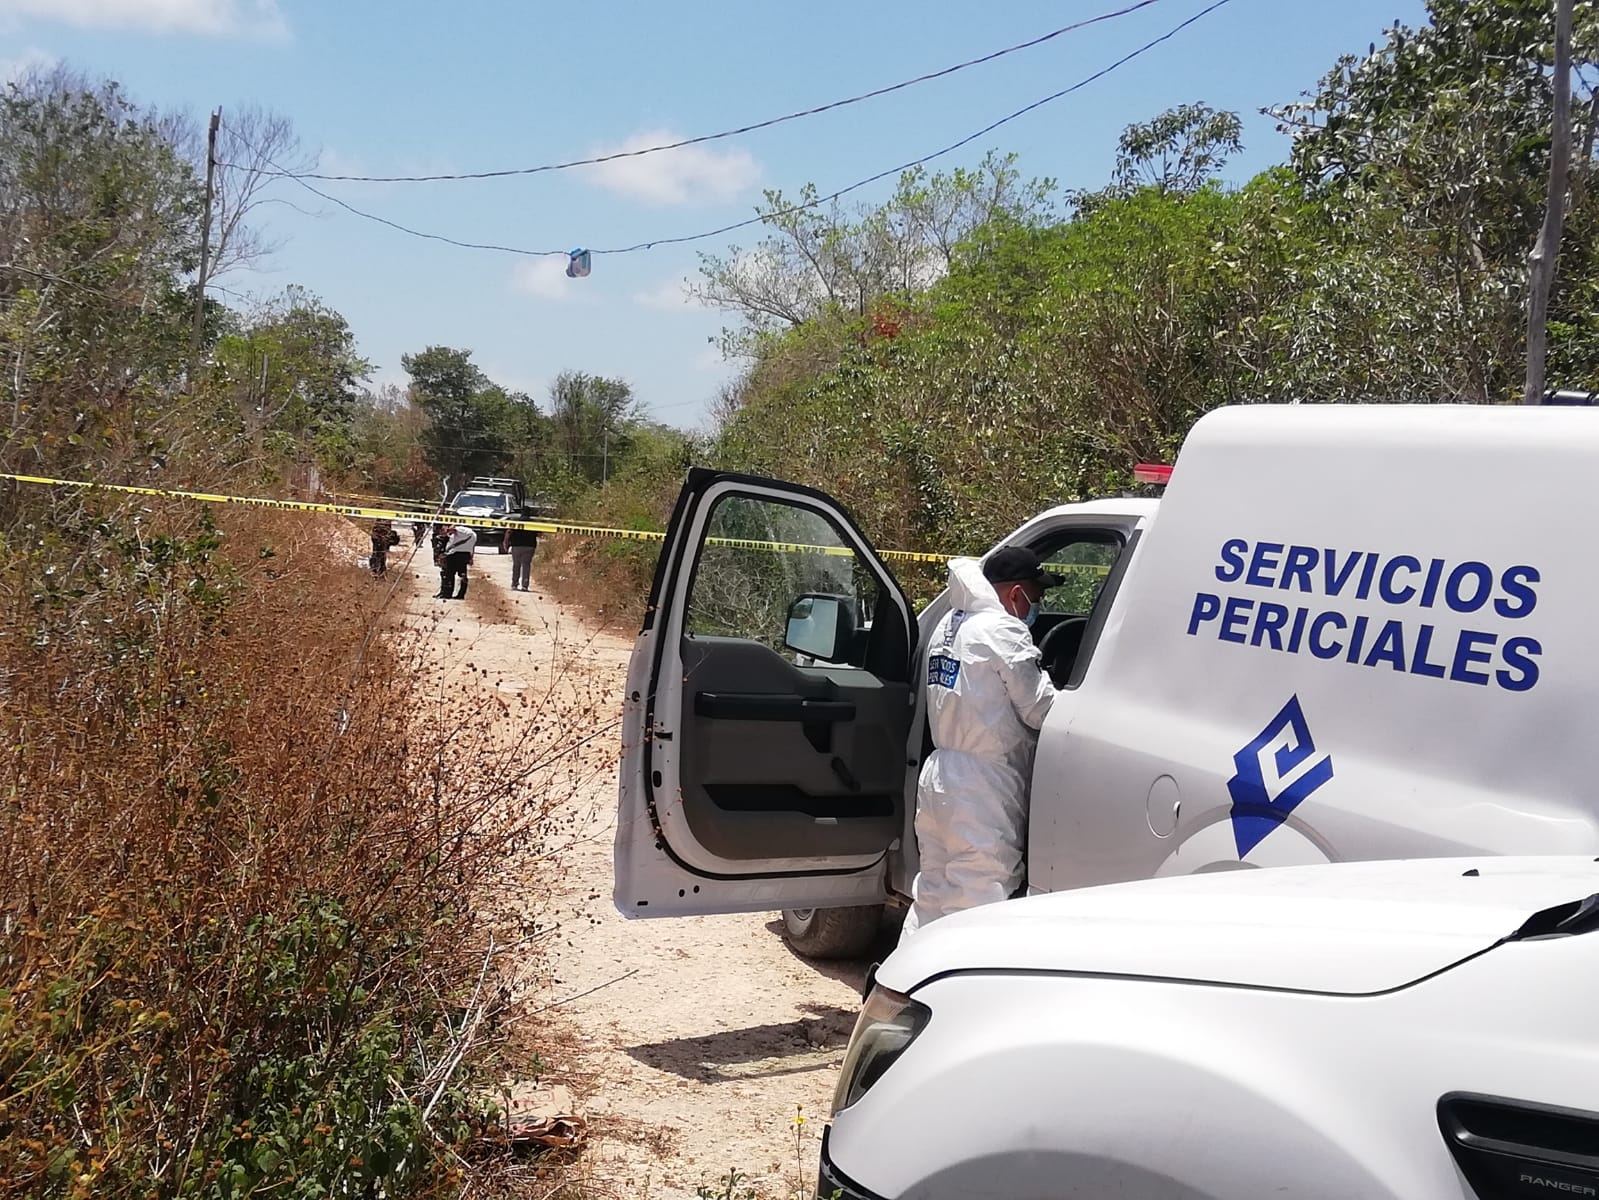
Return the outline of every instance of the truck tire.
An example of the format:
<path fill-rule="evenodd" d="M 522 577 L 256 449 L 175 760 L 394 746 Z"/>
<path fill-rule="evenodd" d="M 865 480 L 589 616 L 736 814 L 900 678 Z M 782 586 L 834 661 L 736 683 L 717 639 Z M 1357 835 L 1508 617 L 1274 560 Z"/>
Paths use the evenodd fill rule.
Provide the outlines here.
<path fill-rule="evenodd" d="M 847 907 L 786 910 L 782 912 L 784 935 L 790 946 L 803 957 L 820 960 L 850 959 L 862 956 L 876 941 L 881 928 L 883 905 L 873 905 Z"/>

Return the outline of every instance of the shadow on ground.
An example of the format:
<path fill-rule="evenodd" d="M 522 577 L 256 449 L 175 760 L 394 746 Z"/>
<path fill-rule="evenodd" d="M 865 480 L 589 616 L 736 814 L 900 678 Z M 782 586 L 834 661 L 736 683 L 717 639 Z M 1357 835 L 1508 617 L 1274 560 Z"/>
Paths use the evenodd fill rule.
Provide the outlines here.
<path fill-rule="evenodd" d="M 783 919 L 779 916 L 766 924 L 766 929 L 782 941 L 785 947 L 795 960 L 823 976 L 846 984 L 859 993 L 863 991 L 868 973 L 874 964 L 879 964 L 893 952 L 900 934 L 901 917 L 887 918 L 873 946 L 859 958 L 844 960 L 820 960 L 809 958 L 795 950 L 784 935 Z"/>
<path fill-rule="evenodd" d="M 625 1052 L 646 1066 L 700 1082 L 716 1082 L 779 1076 L 834 1067 L 841 1059 L 856 1018 L 855 1010 L 806 1002 L 798 1006 L 809 1014 L 793 1021 L 734 1029 L 697 1037 L 673 1039 L 630 1047 Z"/>

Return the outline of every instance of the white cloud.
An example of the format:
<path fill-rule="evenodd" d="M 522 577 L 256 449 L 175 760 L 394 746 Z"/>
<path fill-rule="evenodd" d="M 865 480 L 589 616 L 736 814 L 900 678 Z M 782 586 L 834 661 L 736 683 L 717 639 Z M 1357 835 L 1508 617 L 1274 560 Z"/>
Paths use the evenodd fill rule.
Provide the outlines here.
<path fill-rule="evenodd" d="M 675 278 L 662 281 L 656 285 L 634 292 L 632 298 L 634 302 L 644 307 L 669 312 L 683 312 L 703 307 L 697 299 L 689 294 L 687 278 Z"/>
<path fill-rule="evenodd" d="M 588 279 L 574 279 L 566 276 L 567 259 L 559 256 L 546 256 L 519 263 L 513 271 L 512 285 L 516 290 L 543 300 L 562 301 L 586 301 L 592 298 L 585 289 L 592 286 Z"/>
<path fill-rule="evenodd" d="M 0 0 L 0 19 L 49 19 L 85 28 L 113 28 L 218 36 L 283 37 L 289 30 L 276 0 Z"/>
<path fill-rule="evenodd" d="M 656 205 L 681 205 L 719 203 L 732 200 L 755 184 L 761 175 L 756 160 L 743 149 L 716 150 L 700 145 L 635 157 L 623 158 L 583 169 L 588 178 L 600 187 Z M 647 130 L 634 135 L 617 145 L 599 148 L 597 155 L 634 151 L 679 140 L 680 136 L 668 130 Z"/>
<path fill-rule="evenodd" d="M 59 61 L 55 56 L 37 48 L 31 47 L 17 55 L 0 58 L 0 84 L 8 83 L 19 80 L 34 70 L 47 70 Z"/>

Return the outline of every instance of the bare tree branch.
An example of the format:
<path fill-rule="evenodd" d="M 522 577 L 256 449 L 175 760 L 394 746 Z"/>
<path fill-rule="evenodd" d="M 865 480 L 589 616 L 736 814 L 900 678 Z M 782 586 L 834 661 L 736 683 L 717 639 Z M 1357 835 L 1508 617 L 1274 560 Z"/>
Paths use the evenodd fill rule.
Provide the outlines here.
<path fill-rule="evenodd" d="M 290 202 L 268 194 L 280 171 L 299 172 L 313 169 L 316 157 L 304 151 L 287 117 L 254 105 L 225 109 L 217 141 L 217 163 L 211 234 L 212 249 L 206 274 L 208 281 L 232 270 L 248 267 L 275 252 L 281 243 L 266 238 L 259 229 L 251 228 L 251 217 L 262 205 Z M 206 138 L 203 129 L 188 117 L 167 117 L 164 131 L 203 176 Z"/>

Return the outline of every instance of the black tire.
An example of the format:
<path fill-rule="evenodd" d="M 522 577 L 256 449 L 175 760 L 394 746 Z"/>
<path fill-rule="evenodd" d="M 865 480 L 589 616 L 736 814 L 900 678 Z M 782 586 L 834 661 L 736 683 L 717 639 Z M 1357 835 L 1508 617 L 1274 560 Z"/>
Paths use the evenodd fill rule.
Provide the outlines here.
<path fill-rule="evenodd" d="M 793 949 L 804 957 L 820 960 L 852 959 L 862 957 L 875 943 L 881 929 L 883 905 L 812 909 L 783 910 L 782 915 L 785 938 Z"/>

